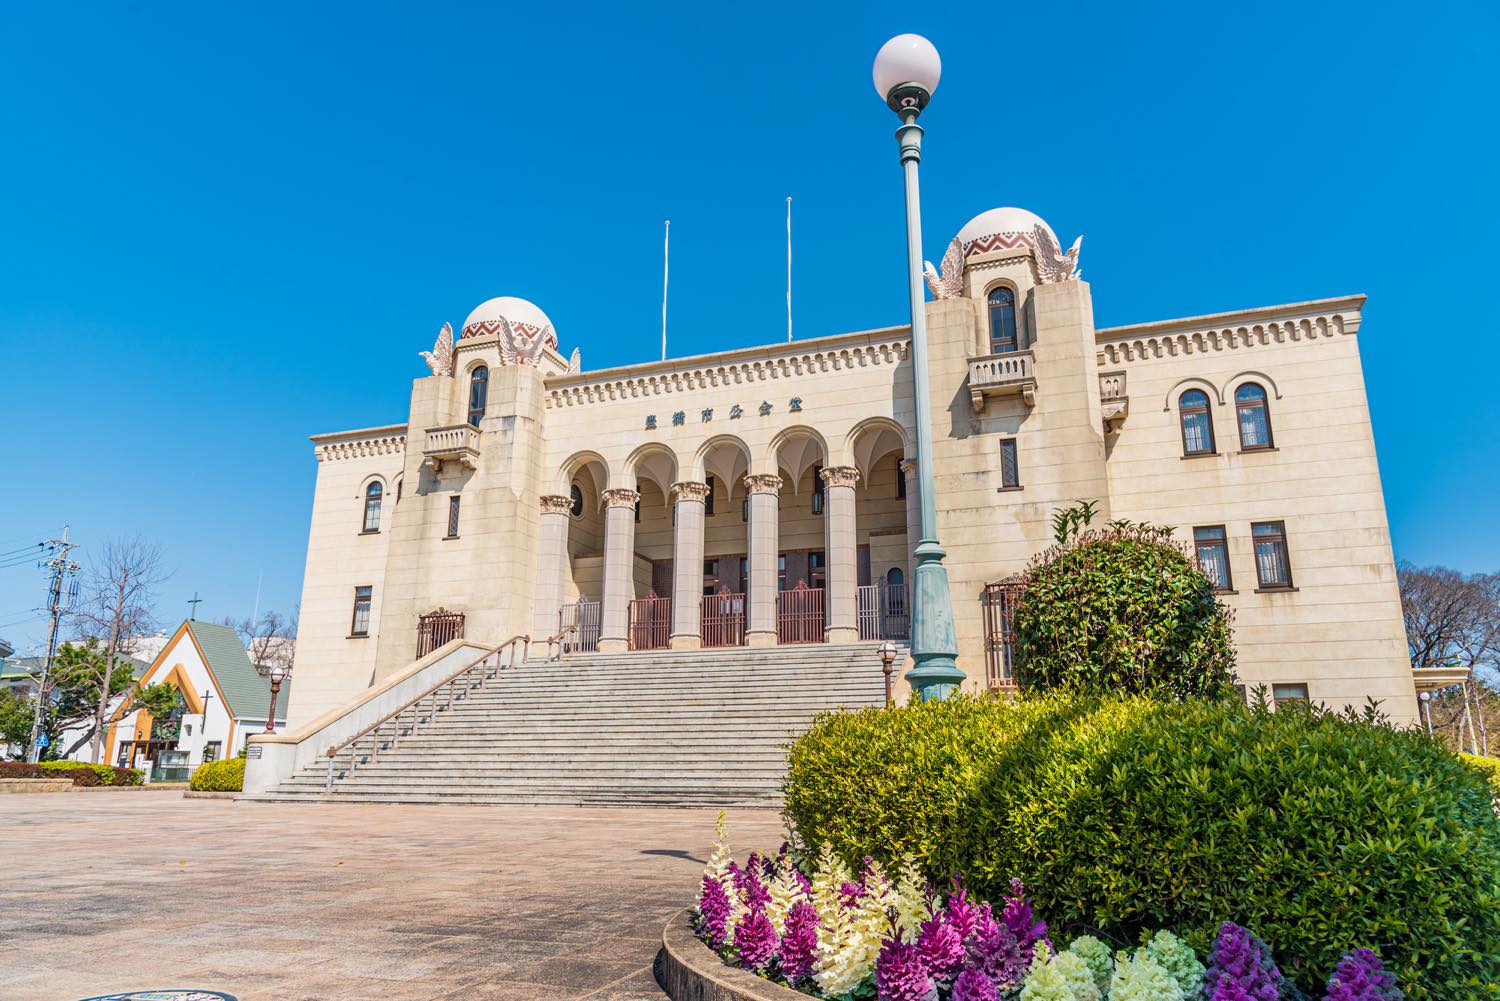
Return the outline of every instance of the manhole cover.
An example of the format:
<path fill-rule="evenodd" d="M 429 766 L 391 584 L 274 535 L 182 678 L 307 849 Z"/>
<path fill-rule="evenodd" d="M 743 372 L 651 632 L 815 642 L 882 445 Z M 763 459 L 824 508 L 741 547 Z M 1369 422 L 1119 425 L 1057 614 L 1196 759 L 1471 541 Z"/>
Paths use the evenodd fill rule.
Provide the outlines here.
<path fill-rule="evenodd" d="M 153 990 L 122 993 L 86 999 L 82 1001 L 238 1001 L 234 996 L 216 991 L 189 989 Z"/>

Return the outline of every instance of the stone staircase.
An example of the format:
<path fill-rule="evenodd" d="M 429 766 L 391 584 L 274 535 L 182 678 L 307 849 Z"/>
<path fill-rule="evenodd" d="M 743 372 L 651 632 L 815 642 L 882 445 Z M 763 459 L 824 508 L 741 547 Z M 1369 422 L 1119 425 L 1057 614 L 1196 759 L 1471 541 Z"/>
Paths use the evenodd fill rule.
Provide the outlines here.
<path fill-rule="evenodd" d="M 334 792 L 327 794 L 327 760 L 296 773 L 276 787 L 245 799 L 282 801 L 671 806 L 776 806 L 785 765 L 784 745 L 824 709 L 882 704 L 884 680 L 876 643 L 573 656 L 554 662 L 532 660 L 497 674 L 370 760 L 366 741 L 351 778 L 349 750 L 336 757 Z"/>

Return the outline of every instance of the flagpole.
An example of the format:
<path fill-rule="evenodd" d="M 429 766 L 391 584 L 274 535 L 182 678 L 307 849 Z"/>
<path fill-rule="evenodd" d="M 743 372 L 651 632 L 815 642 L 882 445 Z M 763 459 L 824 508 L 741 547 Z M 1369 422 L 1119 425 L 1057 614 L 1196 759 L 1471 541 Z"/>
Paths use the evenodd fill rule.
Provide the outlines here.
<path fill-rule="evenodd" d="M 665 362 L 667 355 L 667 307 L 670 219 L 665 224 L 663 274 L 662 327 L 661 352 L 661 359 Z"/>
<path fill-rule="evenodd" d="M 792 199 L 789 195 L 786 199 L 787 205 L 787 218 L 786 222 L 787 236 L 787 280 L 786 295 L 787 317 L 787 339 L 789 343 L 793 338 L 792 329 L 792 288 L 791 279 L 792 257 L 791 228 L 791 209 Z"/>

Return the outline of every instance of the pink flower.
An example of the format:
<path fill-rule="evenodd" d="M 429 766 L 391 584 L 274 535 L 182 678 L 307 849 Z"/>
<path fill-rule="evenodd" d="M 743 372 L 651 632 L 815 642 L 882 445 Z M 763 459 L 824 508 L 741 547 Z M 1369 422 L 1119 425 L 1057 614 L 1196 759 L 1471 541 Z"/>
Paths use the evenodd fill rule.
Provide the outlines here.
<path fill-rule="evenodd" d="M 960 973 L 953 986 L 952 1001 L 999 1001 L 999 993 L 993 981 L 985 973 L 973 968 L 969 968 Z"/>
<path fill-rule="evenodd" d="M 699 898 L 698 909 L 700 917 L 699 930 L 710 946 L 716 950 L 723 948 L 726 943 L 728 923 L 731 910 L 731 904 L 727 893 L 722 885 L 709 875 L 704 875 Z"/>
<path fill-rule="evenodd" d="M 916 940 L 916 945 L 927 968 L 935 980 L 945 984 L 953 980 L 963 966 L 966 956 L 963 937 L 943 913 L 939 912 L 923 923 Z"/>
<path fill-rule="evenodd" d="M 896 939 L 890 939 L 882 948 L 876 963 L 876 985 L 878 1001 L 934 1001 L 937 997 L 937 988 L 924 966 L 918 949 L 915 945 L 903 943 Z"/>
<path fill-rule="evenodd" d="M 973 935 L 979 915 L 978 908 L 969 900 L 966 888 L 963 886 L 961 877 L 955 876 L 953 880 L 954 890 L 948 899 L 946 909 L 947 919 L 965 942 Z"/>
<path fill-rule="evenodd" d="M 742 966 L 755 970 L 764 970 L 776 952 L 777 938 L 773 927 L 763 909 L 755 909 L 737 923 L 733 934 L 734 944 Z"/>
<path fill-rule="evenodd" d="M 807 900 L 800 900 L 789 910 L 785 923 L 780 950 L 780 971 L 789 983 L 795 984 L 811 975 L 816 954 L 817 942 L 817 932 L 820 926 L 820 920 L 814 907 Z"/>

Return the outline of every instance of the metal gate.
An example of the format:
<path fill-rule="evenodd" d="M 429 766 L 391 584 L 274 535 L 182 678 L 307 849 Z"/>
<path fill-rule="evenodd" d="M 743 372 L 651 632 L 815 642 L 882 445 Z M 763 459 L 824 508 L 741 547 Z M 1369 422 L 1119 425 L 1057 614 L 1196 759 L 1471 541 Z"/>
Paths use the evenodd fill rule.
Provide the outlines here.
<path fill-rule="evenodd" d="M 700 636 L 703 647 L 722 647 L 743 645 L 745 641 L 745 595 L 741 593 L 732 593 L 721 587 L 718 593 L 704 596 L 701 600 Z"/>
<path fill-rule="evenodd" d="M 910 633 L 910 611 L 904 584 L 874 584 L 859 587 L 857 605 L 858 636 L 860 640 L 908 640 Z"/>
<path fill-rule="evenodd" d="M 423 657 L 450 641 L 464 637 L 464 613 L 449 612 L 441 607 L 435 611 L 419 616 L 417 651 L 417 658 Z"/>
<path fill-rule="evenodd" d="M 665 649 L 669 644 L 671 625 L 671 597 L 657 597 L 653 592 L 645 597 L 631 600 L 629 608 L 629 650 L 646 650 Z"/>
<path fill-rule="evenodd" d="M 999 689 L 1014 689 L 1016 685 L 1014 666 L 1014 654 L 1015 634 L 1013 624 L 1014 611 L 1024 589 L 1019 585 L 1002 582 L 988 584 L 982 593 L 987 679 L 987 687 Z"/>
<path fill-rule="evenodd" d="M 562 653 L 596 652 L 600 633 L 601 617 L 601 602 L 581 598 L 575 602 L 563 605 L 559 612 L 559 625 L 558 634 L 560 638 Z"/>
<path fill-rule="evenodd" d="M 805 581 L 799 580 L 794 589 L 778 592 L 776 603 L 778 644 L 820 643 L 824 641 L 824 589 L 809 587 Z"/>

